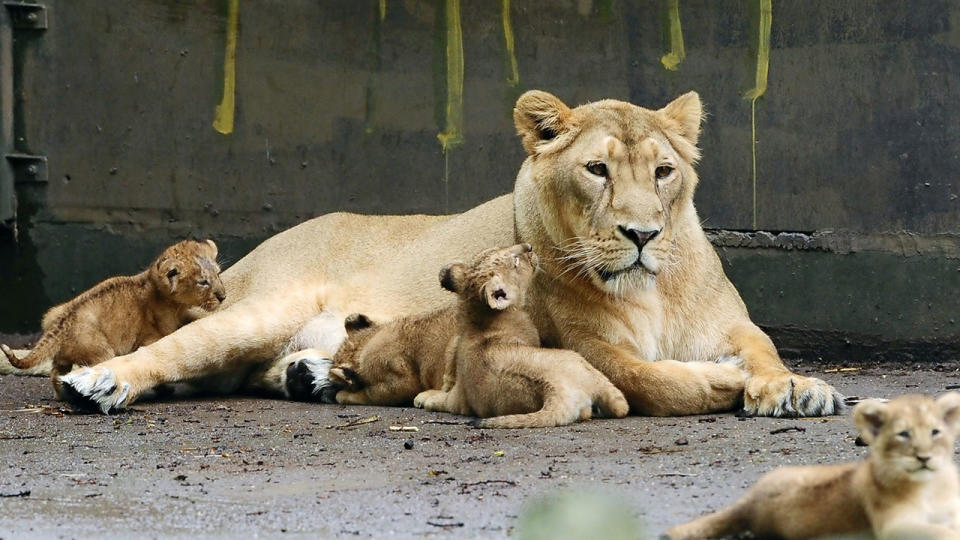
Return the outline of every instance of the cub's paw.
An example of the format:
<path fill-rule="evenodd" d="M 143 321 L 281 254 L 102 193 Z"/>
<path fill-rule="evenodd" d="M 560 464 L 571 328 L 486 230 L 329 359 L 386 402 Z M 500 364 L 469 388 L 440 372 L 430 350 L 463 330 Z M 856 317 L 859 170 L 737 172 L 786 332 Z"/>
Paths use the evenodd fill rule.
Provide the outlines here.
<path fill-rule="evenodd" d="M 329 378 L 331 383 L 342 389 L 354 391 L 359 390 L 363 385 L 361 380 L 356 371 L 349 367 L 344 365 L 339 365 L 329 369 Z"/>
<path fill-rule="evenodd" d="M 327 355 L 316 349 L 308 349 L 292 355 L 291 362 L 286 369 L 285 388 L 287 395 L 293 400 L 329 403 L 335 403 L 336 392 L 340 389 L 330 380 L 329 373 L 333 362 Z"/>
<path fill-rule="evenodd" d="M 427 390 L 417 394 L 414 399 L 414 407 L 421 408 L 431 411 L 444 411 L 443 405 L 446 400 L 447 392 L 440 390 Z"/>
<path fill-rule="evenodd" d="M 107 414 L 124 409 L 129 395 L 130 384 L 126 382 L 118 382 L 114 373 L 108 368 L 87 367 L 78 369 L 60 377 L 62 398 L 69 403 L 74 410 L 86 412 L 100 412 Z"/>
<path fill-rule="evenodd" d="M 821 416 L 839 414 L 844 411 L 843 396 L 830 385 L 819 378 L 801 376 L 787 372 L 771 375 L 762 375 L 751 377 L 746 382 L 744 393 L 744 412 L 749 415 L 783 417 L 810 416 Z"/>

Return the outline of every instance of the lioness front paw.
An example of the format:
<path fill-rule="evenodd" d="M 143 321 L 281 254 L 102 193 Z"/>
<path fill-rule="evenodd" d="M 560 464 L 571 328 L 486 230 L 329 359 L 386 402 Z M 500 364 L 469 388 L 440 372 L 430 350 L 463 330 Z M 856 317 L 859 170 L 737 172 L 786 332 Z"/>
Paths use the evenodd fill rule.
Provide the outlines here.
<path fill-rule="evenodd" d="M 333 361 L 325 354 L 315 349 L 308 349 L 294 354 L 291 362 L 286 369 L 285 389 L 291 399 L 302 401 L 319 401 L 325 403 L 335 403 L 335 397 L 339 388 L 330 380 L 329 373 Z"/>
<path fill-rule="evenodd" d="M 786 372 L 773 375 L 752 376 L 747 380 L 744 392 L 744 411 L 749 415 L 783 417 L 808 416 L 821 416 L 839 414 L 844 410 L 843 396 L 830 385 L 819 378 L 801 376 Z"/>
<path fill-rule="evenodd" d="M 130 384 L 126 382 L 119 382 L 112 370 L 107 368 L 85 367 L 71 372 L 60 377 L 61 389 L 61 394 L 64 400 L 68 402 L 74 410 L 89 412 L 101 412 L 107 414 L 121 410 L 125 408 L 130 389 Z"/>

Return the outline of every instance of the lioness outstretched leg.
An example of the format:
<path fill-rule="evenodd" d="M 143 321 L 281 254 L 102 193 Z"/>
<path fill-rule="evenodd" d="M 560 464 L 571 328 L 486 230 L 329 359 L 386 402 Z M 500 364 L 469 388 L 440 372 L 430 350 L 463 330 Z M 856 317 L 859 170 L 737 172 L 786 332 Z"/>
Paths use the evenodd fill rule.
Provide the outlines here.
<path fill-rule="evenodd" d="M 79 407 L 107 412 L 121 409 L 134 401 L 144 392 L 159 384 L 184 381 L 234 369 L 245 363 L 266 361 L 277 356 L 289 339 L 308 319 L 319 311 L 316 297 L 311 294 L 249 298 L 185 326 L 154 343 L 127 355 L 117 357 L 93 367 L 75 370 L 61 378 L 66 399 Z"/>
<path fill-rule="evenodd" d="M 740 405 L 746 376 L 736 365 L 719 363 L 663 361 L 649 362 L 639 360 L 624 349 L 590 337 L 580 340 L 576 349 L 589 362 L 609 379 L 625 396 L 634 414 L 657 416 L 674 416 L 729 411 Z"/>

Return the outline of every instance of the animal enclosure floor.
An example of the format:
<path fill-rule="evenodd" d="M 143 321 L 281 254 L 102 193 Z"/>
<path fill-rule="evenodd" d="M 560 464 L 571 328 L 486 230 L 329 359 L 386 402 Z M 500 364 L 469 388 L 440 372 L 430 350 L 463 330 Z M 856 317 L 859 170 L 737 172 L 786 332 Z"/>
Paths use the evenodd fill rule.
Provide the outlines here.
<path fill-rule="evenodd" d="M 111 416 L 62 414 L 46 378 L 0 377 L 0 538 L 111 537 L 300 537 L 495 538 L 513 535 L 527 503 L 568 489 L 578 493 L 603 493 L 643 521 L 652 538 L 669 526 L 730 503 L 764 472 L 780 465 L 826 463 L 860 459 L 866 451 L 854 445 L 855 433 L 846 416 L 810 419 L 738 418 L 731 414 L 675 418 L 630 417 L 619 420 L 596 420 L 561 428 L 513 431 L 479 430 L 459 423 L 458 417 L 413 409 L 320 405 L 247 397 L 211 398 L 136 403 L 130 412 Z M 824 364 L 792 363 L 797 372 L 823 377 L 848 396 L 888 397 L 911 392 L 936 393 L 960 387 L 960 361 L 942 364 L 897 365 L 858 364 L 845 372 Z"/>

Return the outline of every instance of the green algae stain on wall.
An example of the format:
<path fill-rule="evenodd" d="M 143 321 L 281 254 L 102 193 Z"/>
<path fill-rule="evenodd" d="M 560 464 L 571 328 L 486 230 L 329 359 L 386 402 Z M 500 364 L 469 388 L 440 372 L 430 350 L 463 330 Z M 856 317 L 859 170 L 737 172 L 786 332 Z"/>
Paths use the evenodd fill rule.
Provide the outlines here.
<path fill-rule="evenodd" d="M 224 61 L 224 79 L 221 103 L 216 106 L 213 124 L 214 129 L 221 134 L 231 134 L 234 128 L 236 77 L 236 51 L 238 20 L 239 0 L 229 0 Z"/>
<path fill-rule="evenodd" d="M 444 18 L 445 46 L 446 88 L 446 98 L 444 112 L 444 130 L 437 136 L 445 153 L 463 143 L 463 97 L 464 75 L 464 61 L 459 0 L 446 0 Z"/>
<path fill-rule="evenodd" d="M 755 230 L 758 226 L 758 199 L 757 195 L 758 173 L 756 147 L 757 143 L 756 126 L 756 100 L 766 93 L 769 68 L 770 52 L 770 39 L 772 20 L 772 0 L 751 0 L 751 7 L 756 15 L 756 23 L 754 27 L 756 31 L 754 44 L 756 60 L 755 69 L 754 86 L 745 93 L 744 98 L 751 102 L 751 140 L 752 174 L 752 225 Z"/>
<path fill-rule="evenodd" d="M 501 14 L 506 56 L 506 61 L 508 73 L 507 80 L 508 86 L 516 88 L 519 84 L 519 78 L 518 67 L 515 50 L 515 42 L 510 13 L 511 0 L 502 0 L 502 5 Z"/>
<path fill-rule="evenodd" d="M 661 57 L 661 63 L 667 70 L 674 71 L 678 71 L 680 63 L 685 59 L 685 51 L 681 24 L 679 14 L 679 0 L 667 0 L 665 5 L 666 11 L 666 33 L 669 43 L 669 52 Z"/>

